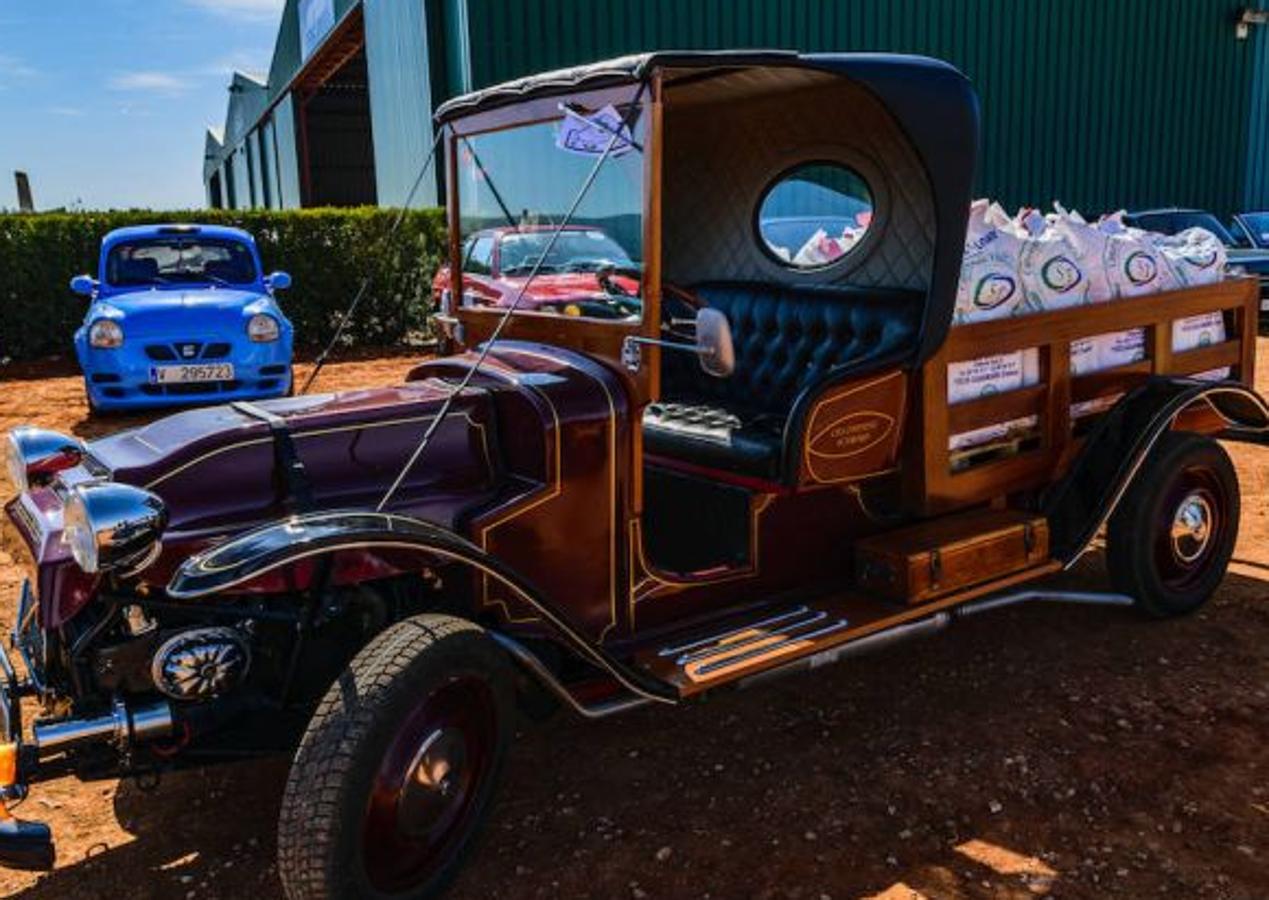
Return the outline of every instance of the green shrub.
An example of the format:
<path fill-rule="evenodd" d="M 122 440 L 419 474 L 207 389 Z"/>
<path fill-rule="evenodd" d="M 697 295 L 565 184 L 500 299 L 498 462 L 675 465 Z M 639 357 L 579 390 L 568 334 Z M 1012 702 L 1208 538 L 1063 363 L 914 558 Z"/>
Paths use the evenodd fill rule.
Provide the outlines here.
<path fill-rule="evenodd" d="M 282 211 L 139 211 L 0 215 L 0 359 L 22 360 L 72 352 L 72 334 L 82 321 L 88 301 L 69 292 L 68 281 L 80 272 L 96 275 L 100 241 L 108 231 L 119 227 L 160 222 L 194 222 L 242 227 L 256 237 L 265 271 L 285 270 L 293 276 L 293 287 L 278 297 L 294 327 L 298 347 L 317 348 L 328 342 L 364 276 L 372 275 L 372 282 L 343 338 L 350 345 L 377 346 L 396 344 L 425 334 L 428 326 L 430 282 L 446 246 L 444 221 L 440 210 L 409 211 L 391 241 L 385 240 L 398 211 L 375 208 Z"/>

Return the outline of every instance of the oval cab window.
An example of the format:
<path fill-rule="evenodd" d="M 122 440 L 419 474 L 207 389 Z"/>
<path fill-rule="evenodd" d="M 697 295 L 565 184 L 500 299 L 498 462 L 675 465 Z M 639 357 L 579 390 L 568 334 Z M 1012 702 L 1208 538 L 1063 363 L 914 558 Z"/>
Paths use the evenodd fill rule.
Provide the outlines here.
<path fill-rule="evenodd" d="M 828 163 L 812 163 L 796 167 L 779 177 L 763 195 L 758 212 L 758 230 L 765 250 L 780 263 L 794 269 L 807 270 L 828 266 L 846 256 L 863 238 L 873 219 L 873 199 L 867 184 L 859 174 L 849 167 Z"/>

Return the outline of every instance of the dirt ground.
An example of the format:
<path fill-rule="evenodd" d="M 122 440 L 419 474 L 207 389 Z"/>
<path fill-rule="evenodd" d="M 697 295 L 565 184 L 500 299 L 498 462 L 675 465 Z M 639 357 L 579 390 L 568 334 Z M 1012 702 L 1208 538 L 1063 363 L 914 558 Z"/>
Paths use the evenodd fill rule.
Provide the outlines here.
<path fill-rule="evenodd" d="M 490 826 L 453 890 L 453 897 L 702 898 L 815 898 L 1269 897 L 1269 507 L 1269 450 L 1234 447 L 1243 487 L 1243 521 L 1235 563 L 1221 591 L 1203 612 L 1183 620 L 1150 624 L 1127 612 L 1035 606 L 974 618 L 942 636 L 743 692 L 724 693 L 675 711 L 643 710 L 593 724 L 561 716 L 520 736 Z M 59 847 L 58 869 L 42 876 L 0 872 L 0 893 L 27 898 L 276 898 L 280 892 L 273 864 L 275 819 L 287 768 L 283 760 L 182 773 L 146 790 L 134 783 L 56 781 L 37 787 L 20 814 L 52 823 Z M 27 421 L 89 435 L 123 427 L 130 419 L 87 422 L 79 379 L 60 364 L 0 372 L 0 429 Z M 382 383 L 405 373 L 407 357 L 338 364 L 323 375 L 323 388 Z M 0 549 L 0 618 L 7 633 L 20 573 Z M 1092 589 L 1105 585 L 1100 559 L 1090 557 L 1068 583 Z M 1260 388 L 1269 390 L 1269 339 L 1260 339 Z"/>

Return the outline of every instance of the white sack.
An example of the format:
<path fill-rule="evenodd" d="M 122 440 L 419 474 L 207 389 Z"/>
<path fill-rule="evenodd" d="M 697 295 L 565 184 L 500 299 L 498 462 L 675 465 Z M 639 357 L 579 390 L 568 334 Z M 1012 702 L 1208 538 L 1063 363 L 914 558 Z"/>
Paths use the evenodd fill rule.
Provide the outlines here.
<path fill-rule="evenodd" d="M 1021 223 L 1025 234 L 1019 255 L 1019 271 L 1025 299 L 1024 306 L 1026 312 L 1038 312 L 1072 307 L 1089 302 L 1089 281 L 1086 275 L 1083 248 L 1073 240 L 1072 229 L 1064 224 L 1061 215 L 1046 217 L 1033 209 L 1022 217 Z"/>
<path fill-rule="evenodd" d="M 999 206 L 984 200 L 977 200 L 971 206 L 966 242 L 956 297 L 954 325 L 1010 317 L 1019 311 L 1023 299 L 1018 283 L 1018 261 L 1022 240 L 1007 216 Z"/>

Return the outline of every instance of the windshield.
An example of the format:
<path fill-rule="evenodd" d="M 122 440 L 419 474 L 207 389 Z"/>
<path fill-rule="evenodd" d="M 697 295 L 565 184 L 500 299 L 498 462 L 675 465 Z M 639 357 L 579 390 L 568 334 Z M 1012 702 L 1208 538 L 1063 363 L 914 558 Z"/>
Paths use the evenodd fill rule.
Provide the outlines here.
<path fill-rule="evenodd" d="M 554 243 L 542 264 L 539 272 L 595 272 L 607 266 L 619 269 L 635 269 L 635 264 L 623 247 L 601 230 L 576 231 L 569 229 L 561 233 Z M 528 233 L 512 233 L 505 236 L 501 242 L 499 271 L 502 276 L 527 275 L 538 261 L 550 242 L 550 231 L 536 231 Z"/>
<path fill-rule="evenodd" d="M 1232 237 L 1224 226 L 1213 214 L 1205 212 L 1176 212 L 1174 216 L 1173 233 L 1179 233 L 1189 228 L 1197 227 L 1202 228 L 1212 233 L 1226 246 L 1231 246 L 1234 242 Z"/>
<path fill-rule="evenodd" d="M 251 251 L 244 243 L 232 240 L 191 237 L 160 237 L 121 242 L 111 247 L 106 264 L 106 280 L 112 286 L 144 286 L 197 283 L 202 284 L 249 285 L 256 281 L 256 267 Z"/>
<path fill-rule="evenodd" d="M 456 143 L 460 227 L 464 245 L 462 304 L 468 306 L 509 307 L 524 290 L 516 310 L 629 321 L 642 318 L 641 291 L 644 173 L 643 146 L 645 130 L 641 108 L 626 106 L 584 110 L 571 104 L 567 113 L 555 119 L 459 138 Z M 571 219 L 544 260 L 543 254 L 599 157 L 618 131 L 621 135 Z M 525 285 L 501 282 L 492 276 L 527 276 L 540 259 L 539 277 Z M 566 273 L 577 276 L 569 279 L 543 277 Z M 492 239 L 500 235 L 495 258 Z"/>
<path fill-rule="evenodd" d="M 1233 238 L 1225 227 L 1213 214 L 1202 211 L 1178 210 L 1138 214 L 1131 217 L 1132 224 L 1143 229 L 1169 235 L 1177 234 L 1187 229 L 1197 227 L 1210 231 L 1226 246 L 1233 246 L 1235 242 Z"/>
<path fill-rule="evenodd" d="M 1246 213 L 1239 216 L 1241 222 L 1251 237 L 1257 247 L 1269 247 L 1269 213 Z"/>

